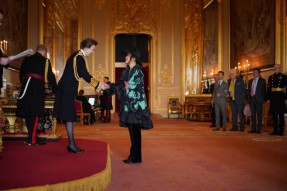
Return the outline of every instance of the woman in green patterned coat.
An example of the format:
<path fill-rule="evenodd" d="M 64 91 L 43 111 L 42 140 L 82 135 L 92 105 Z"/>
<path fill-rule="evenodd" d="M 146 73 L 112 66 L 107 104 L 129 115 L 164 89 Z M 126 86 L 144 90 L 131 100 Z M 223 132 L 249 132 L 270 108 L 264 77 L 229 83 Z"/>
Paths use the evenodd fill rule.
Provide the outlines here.
<path fill-rule="evenodd" d="M 122 161 L 125 163 L 131 164 L 134 163 L 141 163 L 142 159 L 141 150 L 141 129 L 149 129 L 153 128 L 153 124 L 150 118 L 150 113 L 147 104 L 146 99 L 146 95 L 144 91 L 144 75 L 140 61 L 140 54 L 137 50 L 133 52 L 128 52 L 125 58 L 127 66 L 123 71 L 117 87 L 117 92 L 120 102 L 119 122 L 121 127 L 128 127 L 130 136 L 131 143 L 130 154 L 128 159 Z"/>

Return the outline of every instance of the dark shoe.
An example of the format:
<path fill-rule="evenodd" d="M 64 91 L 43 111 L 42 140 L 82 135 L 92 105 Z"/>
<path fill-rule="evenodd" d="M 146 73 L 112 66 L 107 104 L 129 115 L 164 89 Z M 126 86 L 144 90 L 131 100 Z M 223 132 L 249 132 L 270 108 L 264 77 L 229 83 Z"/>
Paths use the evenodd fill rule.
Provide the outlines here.
<path fill-rule="evenodd" d="M 223 128 L 223 131 L 226 131 L 226 128 Z"/>
<path fill-rule="evenodd" d="M 284 132 L 279 132 L 278 135 L 283 136 L 284 136 Z"/>
<path fill-rule="evenodd" d="M 229 130 L 231 131 L 238 131 L 238 129 L 236 129 L 232 128 L 232 129 Z"/>
<path fill-rule="evenodd" d="M 219 131 L 221 129 L 219 128 L 214 128 L 213 131 Z"/>
<path fill-rule="evenodd" d="M 270 135 L 278 135 L 278 132 L 272 131 L 274 132 L 270 133 Z"/>
<path fill-rule="evenodd" d="M 240 132 L 244 132 L 244 128 L 242 128 L 241 127 Z"/>
<path fill-rule="evenodd" d="M 210 125 L 211 128 L 216 127 L 215 125 Z"/>
<path fill-rule="evenodd" d="M 137 160 L 127 159 L 122 161 L 127 164 L 141 163 L 143 161 L 139 160 Z"/>
<path fill-rule="evenodd" d="M 84 152 L 86 150 L 80 149 L 82 148 L 77 147 L 77 150 L 81 152 Z"/>
<path fill-rule="evenodd" d="M 67 149 L 70 154 L 70 152 L 74 153 L 79 154 L 83 152 L 84 150 L 81 149 L 77 147 L 74 149 L 73 149 L 69 146 L 67 146 Z"/>
<path fill-rule="evenodd" d="M 256 133 L 256 131 L 252 130 L 247 133 Z"/>

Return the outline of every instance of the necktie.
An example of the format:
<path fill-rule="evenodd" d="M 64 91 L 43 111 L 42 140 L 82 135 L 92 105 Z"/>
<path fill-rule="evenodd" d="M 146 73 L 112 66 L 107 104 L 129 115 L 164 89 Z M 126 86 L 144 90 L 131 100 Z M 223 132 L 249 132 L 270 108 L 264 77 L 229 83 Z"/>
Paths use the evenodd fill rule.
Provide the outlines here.
<path fill-rule="evenodd" d="M 252 84 L 251 91 L 251 96 L 254 96 L 256 91 L 256 85 L 257 79 L 254 79 Z"/>
<path fill-rule="evenodd" d="M 221 84 L 221 82 L 218 82 L 218 90 Z"/>
<path fill-rule="evenodd" d="M 232 97 L 232 100 L 235 100 L 234 91 L 234 86 L 235 82 L 234 84 L 234 79 L 231 79 L 229 89 L 229 91 Z"/>

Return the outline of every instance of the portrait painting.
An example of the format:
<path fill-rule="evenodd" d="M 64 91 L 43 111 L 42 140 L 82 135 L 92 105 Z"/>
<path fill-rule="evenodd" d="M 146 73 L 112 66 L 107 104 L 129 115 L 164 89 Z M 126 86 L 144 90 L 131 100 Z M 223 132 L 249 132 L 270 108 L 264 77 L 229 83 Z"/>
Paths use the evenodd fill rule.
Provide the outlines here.
<path fill-rule="evenodd" d="M 242 71 L 248 71 L 255 68 L 261 68 L 259 69 L 269 68 L 273 66 L 275 62 L 275 0 L 231 0 L 230 3 L 230 68 L 238 68 Z"/>
<path fill-rule="evenodd" d="M 212 1 L 208 6 L 204 8 L 204 35 L 203 48 L 204 46 L 203 53 L 203 68 L 202 70 L 204 75 L 203 78 L 212 78 L 214 73 L 217 73 L 218 67 L 218 15 L 218 8 L 217 1 Z"/>

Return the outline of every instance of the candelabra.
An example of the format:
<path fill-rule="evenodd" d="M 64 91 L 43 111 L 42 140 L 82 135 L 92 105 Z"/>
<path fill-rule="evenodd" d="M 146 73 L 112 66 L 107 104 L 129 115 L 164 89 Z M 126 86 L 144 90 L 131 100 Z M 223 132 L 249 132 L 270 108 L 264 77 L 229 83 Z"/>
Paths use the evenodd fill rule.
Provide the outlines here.
<path fill-rule="evenodd" d="M 2 52 L 7 53 L 8 47 L 8 41 L 4 40 L 3 40 L 1 41 L 0 42 L 0 47 L 2 51 Z"/>

